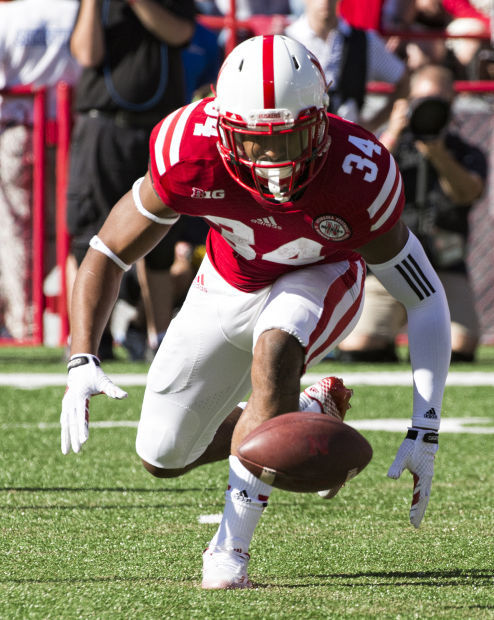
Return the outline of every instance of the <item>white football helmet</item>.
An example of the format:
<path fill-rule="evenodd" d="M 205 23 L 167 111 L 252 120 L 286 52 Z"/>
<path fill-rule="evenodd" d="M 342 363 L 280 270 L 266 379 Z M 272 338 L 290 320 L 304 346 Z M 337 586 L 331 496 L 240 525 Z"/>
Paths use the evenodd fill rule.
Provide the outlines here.
<path fill-rule="evenodd" d="M 297 41 L 282 35 L 255 36 L 241 43 L 226 57 L 218 77 L 215 103 L 218 113 L 219 151 L 228 171 L 239 184 L 270 202 L 272 208 L 280 207 L 310 182 L 323 166 L 329 146 L 327 106 L 329 101 L 325 77 L 317 58 Z"/>

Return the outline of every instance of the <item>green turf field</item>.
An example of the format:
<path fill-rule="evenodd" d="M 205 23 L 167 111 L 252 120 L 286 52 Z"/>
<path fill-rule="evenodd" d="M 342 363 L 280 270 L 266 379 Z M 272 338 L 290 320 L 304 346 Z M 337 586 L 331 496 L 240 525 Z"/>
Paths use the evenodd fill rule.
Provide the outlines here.
<path fill-rule="evenodd" d="M 386 478 L 387 469 L 403 436 L 410 414 L 411 387 L 357 385 L 348 422 L 401 417 L 404 432 L 361 431 L 373 445 L 375 455 L 369 466 L 328 503 L 312 495 L 274 491 L 251 546 L 250 576 L 257 588 L 250 591 L 209 592 L 200 590 L 202 552 L 217 526 L 199 520 L 222 513 L 227 464 L 208 465 L 176 480 L 157 481 L 143 470 L 133 449 L 143 387 L 129 387 L 129 398 L 116 403 L 101 396 L 93 399 L 91 438 L 80 455 L 62 456 L 59 449 L 58 417 L 63 386 L 27 390 L 0 386 L 0 618 L 202 619 L 435 618 L 494 618 L 494 418 L 492 386 L 448 386 L 445 399 L 444 418 L 464 418 L 463 433 L 442 433 L 431 500 L 422 528 L 415 530 L 407 520 L 412 488 L 411 476 L 406 472 L 398 482 Z M 0 350 L 0 362 L 3 372 L 64 372 L 60 350 Z M 485 350 L 479 364 L 455 366 L 454 370 L 494 372 L 493 351 Z M 107 372 L 145 372 L 145 366 L 121 361 L 105 365 Z M 325 364 L 313 370 L 343 376 L 356 367 Z M 358 370 L 376 371 L 376 366 L 359 365 Z M 391 373 L 397 367 L 381 366 L 383 373 Z M 105 420 L 117 423 L 113 428 L 100 424 Z M 408 370 L 405 361 L 397 369 Z"/>

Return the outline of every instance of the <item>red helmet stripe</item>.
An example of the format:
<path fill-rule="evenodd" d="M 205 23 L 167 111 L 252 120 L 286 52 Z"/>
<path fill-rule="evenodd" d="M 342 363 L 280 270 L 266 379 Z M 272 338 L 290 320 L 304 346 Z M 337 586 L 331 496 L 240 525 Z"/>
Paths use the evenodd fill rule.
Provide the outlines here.
<path fill-rule="evenodd" d="M 274 39 L 273 35 L 263 37 L 263 51 L 262 55 L 263 71 L 263 84 L 264 106 L 265 109 L 275 109 L 274 74 Z"/>

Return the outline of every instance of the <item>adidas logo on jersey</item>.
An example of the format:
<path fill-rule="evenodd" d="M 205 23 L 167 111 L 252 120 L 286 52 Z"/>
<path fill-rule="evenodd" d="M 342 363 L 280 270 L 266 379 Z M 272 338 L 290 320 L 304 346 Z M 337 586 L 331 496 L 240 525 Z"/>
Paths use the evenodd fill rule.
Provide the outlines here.
<path fill-rule="evenodd" d="M 203 292 L 206 293 L 208 292 L 206 287 L 205 284 L 205 279 L 204 274 L 200 274 L 195 277 L 195 278 L 192 285 L 193 287 L 197 288 Z"/>
<path fill-rule="evenodd" d="M 269 216 L 269 217 L 257 218 L 252 219 L 251 222 L 259 225 L 277 229 L 280 230 L 283 228 L 277 224 L 274 218 L 275 217 Z"/>

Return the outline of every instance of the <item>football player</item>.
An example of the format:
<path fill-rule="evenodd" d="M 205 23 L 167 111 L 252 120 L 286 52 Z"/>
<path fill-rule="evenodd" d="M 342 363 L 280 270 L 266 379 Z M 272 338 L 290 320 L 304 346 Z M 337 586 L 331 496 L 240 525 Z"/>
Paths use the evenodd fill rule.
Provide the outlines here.
<path fill-rule="evenodd" d="M 156 126 L 150 140 L 150 169 L 113 208 L 80 268 L 72 297 L 71 346 L 67 390 L 63 400 L 61 417 L 62 453 L 78 452 L 88 437 L 89 398 L 101 392 L 118 399 L 127 395 L 105 375 L 96 356 L 99 339 L 113 307 L 123 272 L 159 242 L 182 213 L 202 217 L 210 224 L 206 255 L 181 310 L 169 328 L 149 371 L 135 447 L 147 470 L 159 477 L 177 476 L 201 464 L 229 457 L 230 472 L 223 518 L 203 557 L 203 588 L 243 588 L 252 586 L 247 574 L 248 548 L 257 523 L 267 503 L 272 487 L 248 472 L 236 457 L 237 448 L 247 434 L 270 417 L 300 409 L 330 412 L 330 385 L 323 381 L 299 396 L 300 379 L 307 368 L 319 362 L 353 329 L 361 313 L 366 262 L 385 287 L 407 308 L 410 349 L 414 385 L 412 423 L 387 475 L 396 479 L 406 467 L 414 476 L 410 522 L 418 528 L 428 504 L 443 394 L 450 358 L 450 322 L 444 291 L 419 242 L 400 220 L 404 200 L 400 174 L 390 153 L 372 134 L 355 124 L 327 113 L 327 84 L 317 59 L 301 44 L 283 35 L 253 37 L 237 46 L 226 59 L 218 76 L 216 96 L 197 101 L 172 113 Z M 246 408 L 235 405 L 252 389 Z"/>

